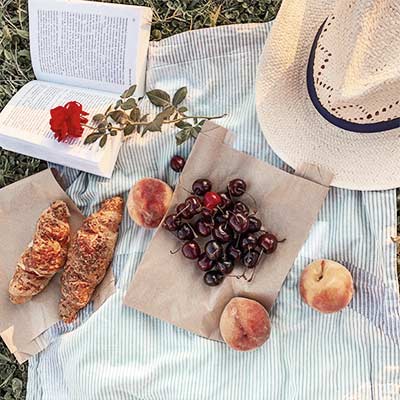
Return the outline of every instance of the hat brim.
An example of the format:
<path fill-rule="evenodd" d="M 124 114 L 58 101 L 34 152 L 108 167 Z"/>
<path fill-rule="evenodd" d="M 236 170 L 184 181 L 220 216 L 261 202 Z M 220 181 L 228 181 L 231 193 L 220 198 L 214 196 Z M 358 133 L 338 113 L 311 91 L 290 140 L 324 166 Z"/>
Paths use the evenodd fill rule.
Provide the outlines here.
<path fill-rule="evenodd" d="M 359 190 L 379 190 L 400 187 L 400 128 L 378 133 L 360 133 L 341 129 L 331 123 L 318 112 L 310 98 L 307 86 L 307 67 L 314 39 L 319 29 L 332 10 L 332 2 L 323 0 L 310 1 L 284 0 L 264 49 L 258 67 L 256 85 L 256 103 L 258 118 L 263 132 L 269 144 L 280 158 L 295 169 L 304 162 L 319 165 L 335 174 L 331 185 L 338 187 Z"/>

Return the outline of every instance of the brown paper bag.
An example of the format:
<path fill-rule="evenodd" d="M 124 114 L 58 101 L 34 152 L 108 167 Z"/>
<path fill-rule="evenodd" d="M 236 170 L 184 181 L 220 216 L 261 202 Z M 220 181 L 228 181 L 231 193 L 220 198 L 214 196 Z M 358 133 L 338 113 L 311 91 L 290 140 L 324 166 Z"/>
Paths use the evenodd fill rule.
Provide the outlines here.
<path fill-rule="evenodd" d="M 59 273 L 54 277 L 44 291 L 33 298 L 30 302 L 20 305 L 15 305 L 10 302 L 8 295 L 8 284 L 14 273 L 17 261 L 28 244 L 32 240 L 39 215 L 55 200 L 64 200 L 68 205 L 71 215 L 70 221 L 71 229 L 71 235 L 75 233 L 82 223 L 84 218 L 77 207 L 60 186 L 49 168 L 35 175 L 31 176 L 0 190 L 0 334 L 7 346 L 17 359 L 21 363 L 47 346 L 40 335 L 59 320 L 58 305 L 60 294 Z M 95 293 L 94 300 L 97 307 L 114 291 L 114 278 L 111 269 Z"/>
<path fill-rule="evenodd" d="M 220 341 L 219 322 L 222 309 L 233 296 L 242 296 L 258 300 L 270 311 L 285 278 L 302 246 L 327 194 L 332 175 L 318 168 L 309 165 L 303 166 L 301 174 L 310 176 L 310 180 L 287 173 L 255 158 L 233 149 L 226 141 L 229 136 L 226 129 L 212 123 L 206 123 L 194 146 L 181 177 L 180 183 L 176 188 L 169 213 L 173 212 L 177 204 L 183 201 L 188 195 L 184 188 L 190 190 L 192 182 L 196 179 L 205 177 L 213 181 L 213 190 L 224 191 L 229 180 L 239 177 L 245 179 L 248 185 L 248 192 L 255 198 L 258 208 L 258 215 L 266 229 L 285 241 L 278 246 L 278 250 L 270 255 L 264 255 L 261 262 L 257 267 L 255 279 L 251 283 L 233 278 L 226 278 L 220 286 L 208 287 L 203 282 L 203 273 L 197 269 L 195 262 L 185 259 L 180 252 L 172 256 L 169 250 L 178 248 L 179 242 L 171 233 L 159 228 L 146 252 L 124 299 L 124 303 L 143 312 L 205 337 Z M 251 204 L 250 200 L 246 198 L 246 203 Z"/>

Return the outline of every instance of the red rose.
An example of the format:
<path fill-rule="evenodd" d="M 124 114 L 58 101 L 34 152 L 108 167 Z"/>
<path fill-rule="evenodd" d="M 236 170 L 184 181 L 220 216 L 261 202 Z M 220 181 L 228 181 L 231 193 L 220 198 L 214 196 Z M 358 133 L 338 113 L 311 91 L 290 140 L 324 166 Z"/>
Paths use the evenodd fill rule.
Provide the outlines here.
<path fill-rule="evenodd" d="M 81 137 L 84 129 L 81 125 L 88 122 L 88 118 L 83 117 L 89 114 L 82 110 L 82 105 L 75 101 L 66 103 L 64 107 L 60 106 L 50 110 L 51 117 L 50 121 L 50 125 L 51 129 L 55 134 L 55 138 L 59 141 L 65 140 L 68 136 L 77 137 Z"/>

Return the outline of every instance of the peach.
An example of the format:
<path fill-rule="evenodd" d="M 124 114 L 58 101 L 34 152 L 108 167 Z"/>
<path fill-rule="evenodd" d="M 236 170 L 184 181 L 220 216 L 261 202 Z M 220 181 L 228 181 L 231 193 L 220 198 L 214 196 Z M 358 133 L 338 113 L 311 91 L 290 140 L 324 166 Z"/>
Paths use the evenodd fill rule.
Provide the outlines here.
<path fill-rule="evenodd" d="M 266 342 L 270 335 L 270 328 L 271 328 L 269 316 L 267 310 L 259 303 L 253 300 L 241 297 L 235 297 L 230 300 L 223 310 L 220 320 L 220 333 L 225 342 L 233 349 L 241 351 L 246 351 L 256 349 Z"/>
<path fill-rule="evenodd" d="M 322 313 L 333 313 L 342 309 L 348 305 L 352 298 L 353 294 L 353 280 L 349 271 L 342 265 L 334 261 L 321 259 L 314 261 L 303 270 L 300 281 L 300 293 L 305 303 L 314 309 Z"/>
<path fill-rule="evenodd" d="M 146 228 L 156 228 L 161 222 L 169 207 L 173 193 L 171 188 L 164 182 L 158 179 L 152 178 L 145 178 L 138 181 L 131 189 L 128 197 L 127 204 L 128 212 L 133 221 L 139 225 Z"/>

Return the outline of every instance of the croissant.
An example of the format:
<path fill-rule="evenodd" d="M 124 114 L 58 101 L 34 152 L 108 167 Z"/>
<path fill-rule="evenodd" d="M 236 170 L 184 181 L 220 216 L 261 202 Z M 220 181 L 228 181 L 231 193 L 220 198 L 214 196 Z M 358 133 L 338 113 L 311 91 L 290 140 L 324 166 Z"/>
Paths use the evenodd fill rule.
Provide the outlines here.
<path fill-rule="evenodd" d="M 74 321 L 79 310 L 86 306 L 90 300 L 96 287 L 103 279 L 112 260 L 118 235 L 119 226 L 121 222 L 123 213 L 123 199 L 120 197 L 114 197 L 103 202 L 99 211 L 86 218 L 81 227 L 72 240 L 70 248 L 68 252 L 67 262 L 61 278 L 61 299 L 59 305 L 59 313 L 62 319 L 67 323 Z"/>
<path fill-rule="evenodd" d="M 28 246 L 19 259 L 14 275 L 9 284 L 9 296 L 11 301 L 15 304 L 20 304 L 28 302 L 31 298 L 39 293 L 45 288 L 57 271 L 63 267 L 66 261 L 68 245 L 70 240 L 70 231 L 69 220 L 70 214 L 67 206 L 64 201 L 59 200 L 52 203 L 49 208 L 43 211 L 38 220 L 33 240 Z"/>

